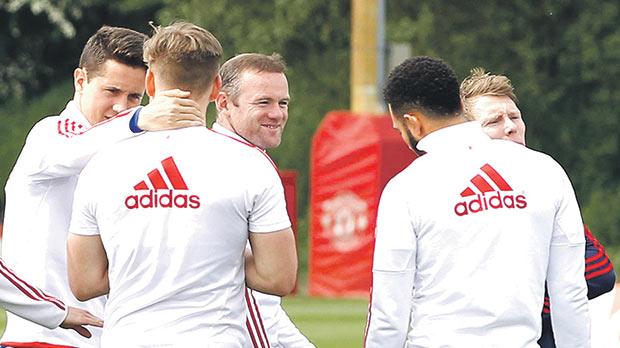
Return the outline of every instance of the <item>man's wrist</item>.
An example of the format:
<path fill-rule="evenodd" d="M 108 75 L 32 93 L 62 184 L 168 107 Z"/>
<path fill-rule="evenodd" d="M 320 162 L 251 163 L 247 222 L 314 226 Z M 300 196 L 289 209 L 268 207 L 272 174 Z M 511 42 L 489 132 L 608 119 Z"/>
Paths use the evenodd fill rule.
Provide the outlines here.
<path fill-rule="evenodd" d="M 135 111 L 133 115 L 130 120 L 129 125 L 130 130 L 134 133 L 139 133 L 143 131 L 138 125 L 139 116 L 142 109 L 142 107 L 138 107 Z"/>

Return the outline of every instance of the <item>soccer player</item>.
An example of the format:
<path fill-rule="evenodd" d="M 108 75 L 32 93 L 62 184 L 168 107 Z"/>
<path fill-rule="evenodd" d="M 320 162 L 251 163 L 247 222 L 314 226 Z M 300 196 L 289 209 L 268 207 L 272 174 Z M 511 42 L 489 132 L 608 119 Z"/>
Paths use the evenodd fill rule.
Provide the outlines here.
<path fill-rule="evenodd" d="M 416 57 L 405 61 L 390 73 L 384 92 L 385 99 L 390 107 L 394 125 L 408 144 L 426 153 L 390 181 L 382 193 L 378 212 L 373 270 L 373 284 L 365 347 L 500 347 L 509 344 L 516 347 L 537 347 L 546 278 L 550 296 L 557 343 L 563 347 L 589 347 L 589 320 L 583 262 L 584 244 L 583 227 L 571 184 L 563 170 L 551 157 L 511 142 L 490 139 L 476 122 L 466 122 L 459 94 L 459 84 L 452 69 L 438 58 Z"/>
<path fill-rule="evenodd" d="M 218 114 L 212 130 L 264 150 L 279 146 L 288 117 L 289 94 L 288 83 L 285 73 L 286 65 L 281 56 L 274 54 L 269 56 L 255 53 L 247 53 L 235 56 L 223 64 L 220 70 L 222 81 L 222 88 L 216 100 Z M 261 348 L 266 347 L 299 348 L 306 347 L 314 347 L 292 322 L 282 307 L 280 297 L 261 293 L 248 288 L 246 292 L 247 318 L 247 330 L 250 338 L 247 342 L 249 347 Z"/>
<path fill-rule="evenodd" d="M 463 80 L 460 87 L 467 118 L 478 121 L 481 125 L 484 132 L 492 138 L 509 140 L 524 145 L 526 127 L 518 106 L 518 100 L 513 87 L 508 77 L 501 75 L 494 75 L 487 73 L 481 68 L 474 68 L 468 77 Z M 615 277 L 613 266 L 602 245 L 584 224 L 584 232 L 586 240 L 585 265 L 585 277 L 588 288 L 588 298 L 592 299 L 612 290 L 615 285 Z M 538 343 L 544 348 L 550 348 L 555 347 L 549 305 L 549 298 L 545 296 L 545 304 L 542 315 L 542 334 Z"/>
<path fill-rule="evenodd" d="M 92 335 L 85 325 L 90 325 L 102 327 L 103 323 L 101 319 L 94 316 L 88 312 L 77 308 L 67 306 L 60 300 L 35 287 L 19 276 L 6 266 L 2 260 L 0 260 L 0 306 L 10 312 L 32 322 L 50 329 L 58 327 L 74 330 L 81 335 L 88 338 Z M 11 346 L 16 346 L 10 343 L 6 343 L 0 347 Z"/>
<path fill-rule="evenodd" d="M 149 346 L 212 346 L 241 347 L 245 338 L 244 278 L 248 286 L 269 293 L 283 296 L 291 291 L 295 283 L 296 261 L 294 240 L 286 210 L 282 186 L 275 167 L 260 149 L 201 127 L 191 127 L 173 131 L 149 132 L 121 142 L 96 154 L 81 174 L 76 191 L 68 247 L 69 282 L 76 297 L 82 301 L 109 293 L 104 316 L 102 347 Z M 147 75 L 147 92 L 150 96 L 159 89 L 180 88 L 189 91 L 205 115 L 209 103 L 217 96 L 221 82 L 218 73 L 219 61 L 222 51 L 220 44 L 208 31 L 189 23 L 178 23 L 157 30 L 145 45 L 144 57 L 149 67 Z M 244 260 L 244 250 L 249 237 L 253 252 Z M 108 185 L 99 185 L 105 179 Z"/>
<path fill-rule="evenodd" d="M 139 112 L 118 112 L 139 105 L 145 89 L 146 66 L 142 60 L 143 46 L 146 36 L 129 29 L 104 26 L 87 41 L 80 58 L 79 67 L 74 70 L 74 97 L 60 115 L 44 118 L 33 127 L 6 184 L 6 209 L 4 219 L 3 256 L 16 272 L 23 275 L 33 283 L 63 299 L 70 306 L 80 306 L 97 316 L 103 316 L 104 297 L 81 304 L 73 298 L 67 279 L 66 241 L 70 218 L 73 193 L 79 173 L 94 152 L 119 140 L 136 135 L 131 131 L 176 127 L 204 123 L 194 101 L 182 98 L 188 95 L 177 90 L 163 93 Z M 99 329 L 93 330 L 93 336 L 89 341 L 65 330 L 48 330 L 9 313 L 3 341 L 20 342 L 42 342 L 83 347 L 98 346 Z"/>

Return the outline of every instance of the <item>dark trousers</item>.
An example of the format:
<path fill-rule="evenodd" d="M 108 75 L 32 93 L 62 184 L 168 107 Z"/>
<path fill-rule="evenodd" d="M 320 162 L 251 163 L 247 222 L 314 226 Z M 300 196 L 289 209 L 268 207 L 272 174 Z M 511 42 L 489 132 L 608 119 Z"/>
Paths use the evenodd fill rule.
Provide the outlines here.
<path fill-rule="evenodd" d="M 555 344 L 551 322 L 549 315 L 543 315 L 542 320 L 542 332 L 541 337 L 538 342 L 541 348 L 556 348 Z"/>

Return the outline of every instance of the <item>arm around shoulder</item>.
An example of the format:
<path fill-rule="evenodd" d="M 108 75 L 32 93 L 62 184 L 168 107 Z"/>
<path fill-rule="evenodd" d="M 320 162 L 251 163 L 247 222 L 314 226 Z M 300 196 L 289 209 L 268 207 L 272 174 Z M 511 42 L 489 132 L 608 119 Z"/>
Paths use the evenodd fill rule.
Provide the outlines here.
<path fill-rule="evenodd" d="M 35 181 L 39 181 L 67 177 L 79 174 L 95 153 L 101 149 L 118 141 L 134 136 L 135 134 L 130 131 L 128 121 L 130 117 L 119 116 L 89 128 L 83 127 L 79 130 L 66 130 L 66 124 L 76 123 L 67 118 L 55 117 L 49 117 L 42 120 L 35 125 L 29 134 L 16 167 L 24 175 Z M 130 115 L 131 111 L 126 112 Z"/>

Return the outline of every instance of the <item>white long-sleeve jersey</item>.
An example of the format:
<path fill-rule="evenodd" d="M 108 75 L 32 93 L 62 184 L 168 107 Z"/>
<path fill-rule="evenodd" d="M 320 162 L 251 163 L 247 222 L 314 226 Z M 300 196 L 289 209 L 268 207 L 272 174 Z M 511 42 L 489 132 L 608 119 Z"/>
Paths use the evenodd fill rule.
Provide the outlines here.
<path fill-rule="evenodd" d="M 68 308 L 62 301 L 52 296 L 32 285 L 6 266 L 4 262 L 0 259 L 0 307 L 27 320 L 50 329 L 58 327 L 66 317 Z"/>
<path fill-rule="evenodd" d="M 9 177 L 5 188 L 6 198 L 2 252 L 3 257 L 18 274 L 22 274 L 35 284 L 49 291 L 65 301 L 67 305 L 83 308 L 98 316 L 103 316 L 104 297 L 85 302 L 78 302 L 71 292 L 68 284 L 66 260 L 66 243 L 74 191 L 78 175 L 93 154 L 105 146 L 134 135 L 129 128 L 129 122 L 132 112 L 126 112 L 110 120 L 92 127 L 71 100 L 59 116 L 47 117 L 38 122 L 31 130 L 19 157 Z M 84 347 L 98 346 L 99 329 L 92 328 L 93 337 L 88 340 L 69 330 L 48 330 L 9 313 L 3 341 L 24 342 L 40 341 Z"/>
<path fill-rule="evenodd" d="M 556 343 L 558 347 L 589 347 L 589 321 L 586 284 L 583 276 L 584 234 L 579 210 L 570 181 L 561 167 L 548 156 L 508 141 L 488 139 L 476 122 L 439 129 L 419 141 L 418 148 L 427 152 L 389 182 L 382 194 L 378 213 L 373 271 L 373 284 L 365 347 L 538 347 L 536 342 L 540 334 L 545 279 L 548 283 Z"/>

